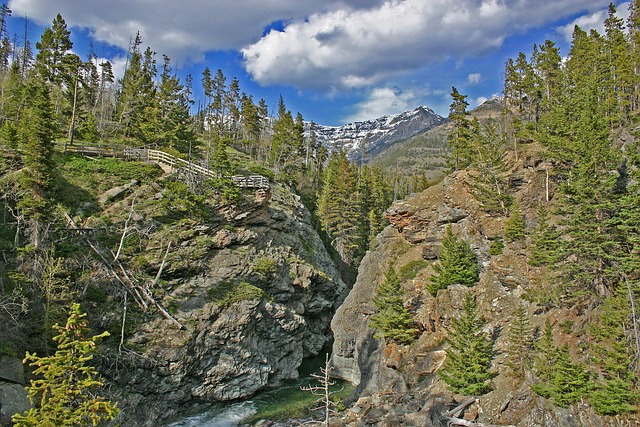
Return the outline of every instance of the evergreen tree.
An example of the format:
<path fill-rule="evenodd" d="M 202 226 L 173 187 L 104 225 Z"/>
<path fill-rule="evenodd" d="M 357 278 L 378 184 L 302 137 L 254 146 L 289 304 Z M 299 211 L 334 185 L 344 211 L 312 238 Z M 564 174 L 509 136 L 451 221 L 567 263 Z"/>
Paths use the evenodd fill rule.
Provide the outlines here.
<path fill-rule="evenodd" d="M 455 87 L 452 87 L 452 91 L 450 95 L 452 99 L 450 106 L 448 118 L 452 124 L 453 128 L 449 133 L 447 139 L 449 146 L 452 150 L 452 157 L 450 166 L 455 170 L 463 169 L 471 163 L 473 158 L 471 139 L 470 123 L 467 117 L 468 113 L 466 109 L 469 104 L 466 100 L 467 95 L 461 95 Z"/>
<path fill-rule="evenodd" d="M 497 125 L 492 119 L 488 119 L 482 131 L 478 120 L 475 116 L 471 123 L 473 147 L 476 154 L 472 165 L 478 172 L 474 177 L 472 185 L 473 194 L 482 204 L 484 210 L 490 213 L 507 214 L 512 198 L 508 191 L 509 184 L 507 175 L 508 169 L 505 159 L 505 153 L 501 148 L 503 142 L 498 133 Z"/>
<path fill-rule="evenodd" d="M 38 51 L 36 58 L 36 68 L 41 76 L 50 83 L 60 84 L 65 73 L 65 58 L 73 46 L 70 37 L 71 32 L 67 28 L 67 24 L 60 14 L 57 14 L 52 23 L 52 26 L 45 29 L 41 36 L 41 40 L 35 44 Z"/>
<path fill-rule="evenodd" d="M 479 280 L 479 269 L 476 256 L 467 242 L 459 239 L 454 233 L 451 226 L 447 225 L 438 257 L 438 262 L 434 265 L 434 270 L 436 274 L 432 276 L 428 288 L 429 292 L 434 296 L 437 294 L 438 290 L 443 289 L 453 284 L 461 284 L 467 286 L 471 286 Z"/>
<path fill-rule="evenodd" d="M 477 316 L 477 302 L 470 292 L 466 294 L 461 316 L 453 320 L 447 341 L 450 347 L 446 349 L 446 359 L 438 373 L 454 392 L 474 396 L 484 394 L 490 391 L 492 387 L 490 381 L 497 374 L 490 372 L 491 362 L 493 358 L 493 343 L 483 330 L 485 323 Z"/>
<path fill-rule="evenodd" d="M 54 329 L 59 333 L 53 338 L 57 345 L 57 350 L 53 356 L 40 357 L 35 354 L 27 353 L 25 359 L 34 369 L 34 374 L 40 378 L 31 381 L 28 391 L 29 398 L 36 406 L 23 414 L 15 414 L 12 419 L 16 427 L 45 427 L 98 425 L 101 421 L 114 419 L 117 412 L 116 406 L 95 393 L 103 384 L 98 372 L 89 364 L 95 352 L 95 343 L 100 339 L 109 335 L 107 332 L 87 338 L 88 329 L 85 314 L 80 311 L 79 304 L 74 303 L 65 326 L 54 325 Z"/>
<path fill-rule="evenodd" d="M 9 37 L 6 24 L 7 20 L 11 15 L 12 11 L 7 5 L 3 3 L 0 7 L 0 75 L 5 76 L 8 70 L 10 55 L 12 50 L 12 46 Z"/>
<path fill-rule="evenodd" d="M 509 324 L 508 336 L 509 342 L 508 354 L 509 356 L 509 363 L 515 374 L 520 377 L 524 377 L 527 368 L 530 361 L 530 355 L 533 345 L 533 332 L 525 305 L 519 305 L 514 315 Z"/>
<path fill-rule="evenodd" d="M 525 238 L 525 223 L 524 218 L 520 209 L 519 204 L 516 202 L 511 205 L 510 212 L 509 216 L 505 224 L 505 236 L 508 241 L 512 242 L 521 239 Z"/>
<path fill-rule="evenodd" d="M 591 378 L 583 365 L 573 361 L 568 346 L 556 347 L 553 338 L 553 329 L 548 319 L 542 334 L 536 345 L 537 354 L 534 360 L 534 371 L 538 381 L 530 387 L 538 394 L 549 399 L 558 406 L 565 407 L 587 396 L 591 389 Z"/>
<path fill-rule="evenodd" d="M 601 376 L 596 383 L 596 390 L 589 395 L 589 400 L 599 414 L 612 415 L 627 412 L 636 412 L 640 395 L 636 388 L 638 378 L 633 369 L 634 358 L 633 347 L 630 343 L 628 330 L 632 322 L 626 285 L 621 285 L 613 296 L 606 299 L 602 305 L 596 322 L 592 323 L 590 329 L 592 353 L 594 357 L 594 362 L 601 368 Z"/>
<path fill-rule="evenodd" d="M 544 204 L 540 204 L 537 213 L 537 227 L 532 236 L 532 243 L 530 247 L 528 263 L 533 266 L 554 265 L 562 258 L 561 247 L 559 239 L 560 235 L 556 228 L 550 225 L 548 212 Z"/>
<path fill-rule="evenodd" d="M 25 124 L 19 128 L 19 138 L 24 141 L 23 158 L 25 169 L 23 177 L 23 184 L 27 191 L 18 205 L 32 222 L 32 243 L 36 249 L 40 247 L 42 237 L 41 232 L 43 228 L 45 219 L 49 216 L 49 206 L 54 183 L 53 145 L 53 135 L 55 127 L 53 117 L 53 109 L 49 97 L 49 92 L 43 82 L 35 80 L 27 87 L 28 98 L 31 104 L 25 117 Z"/>
<path fill-rule="evenodd" d="M 387 341 L 391 341 L 403 344 L 409 344 L 415 340 L 419 332 L 413 326 L 413 318 L 411 314 L 404 304 L 404 293 L 400 282 L 393 267 L 391 267 L 385 275 L 384 281 L 379 284 L 376 289 L 376 294 L 373 299 L 374 304 L 376 308 L 376 312 L 370 319 L 369 326 L 377 330 L 376 338 L 383 338 Z"/>
<path fill-rule="evenodd" d="M 324 172 L 322 191 L 318 198 L 317 214 L 322 228 L 331 240 L 331 244 L 338 252 L 348 265 L 356 265 L 366 248 L 366 236 L 362 235 L 362 221 L 360 199 L 356 190 L 356 174 L 353 166 L 348 160 L 344 152 L 340 151 L 330 157 Z"/>

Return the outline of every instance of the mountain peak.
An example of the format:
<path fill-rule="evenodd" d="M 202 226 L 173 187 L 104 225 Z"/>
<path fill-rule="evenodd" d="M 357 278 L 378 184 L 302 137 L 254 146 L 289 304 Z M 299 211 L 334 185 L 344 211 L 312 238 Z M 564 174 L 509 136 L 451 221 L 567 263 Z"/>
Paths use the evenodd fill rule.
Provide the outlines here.
<path fill-rule="evenodd" d="M 393 144 L 427 130 L 443 122 L 445 119 L 426 106 L 421 105 L 412 110 L 393 115 L 389 115 L 370 120 L 349 123 L 342 126 L 331 126 L 315 125 L 315 130 L 318 141 L 331 151 L 343 150 L 352 160 L 361 160 L 365 155 L 378 153 Z M 308 125 L 306 131 L 311 131 Z"/>

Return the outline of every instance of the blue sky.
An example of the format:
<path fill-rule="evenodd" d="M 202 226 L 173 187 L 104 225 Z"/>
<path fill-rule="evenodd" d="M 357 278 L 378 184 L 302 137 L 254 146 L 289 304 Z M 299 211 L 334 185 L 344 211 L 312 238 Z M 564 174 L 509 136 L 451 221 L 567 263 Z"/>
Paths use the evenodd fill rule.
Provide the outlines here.
<path fill-rule="evenodd" d="M 227 78 L 238 77 L 242 90 L 258 99 L 263 98 L 274 109 L 281 94 L 288 109 L 320 124 L 337 125 L 399 113 L 424 104 L 444 116 L 448 114 L 451 86 L 467 96 L 471 107 L 501 92 L 505 60 L 521 51 L 530 55 L 534 43 L 541 44 L 547 39 L 555 41 L 566 56 L 573 26 L 577 24 L 587 30 L 594 28 L 601 32 L 609 0 L 207 0 L 10 0 L 8 4 L 13 13 L 7 28 L 20 39 L 24 29 L 24 16 L 28 16 L 30 37 L 34 46 L 44 27 L 49 26 L 56 14 L 61 13 L 72 32 L 75 52 L 85 59 L 91 44 L 98 55 L 111 61 L 117 74 L 124 69 L 127 47 L 138 30 L 142 35 L 143 47 L 150 46 L 161 64 L 162 54 L 167 54 L 181 75 L 193 75 L 195 97 L 200 99 L 202 70 L 207 66 L 214 72 L 220 68 Z M 628 3 L 614 2 L 620 16 L 627 18 Z"/>

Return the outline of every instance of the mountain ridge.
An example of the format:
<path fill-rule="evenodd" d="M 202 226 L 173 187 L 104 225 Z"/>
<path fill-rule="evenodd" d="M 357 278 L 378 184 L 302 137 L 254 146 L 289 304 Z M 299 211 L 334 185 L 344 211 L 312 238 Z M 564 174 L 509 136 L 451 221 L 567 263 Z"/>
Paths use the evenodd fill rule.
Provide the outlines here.
<path fill-rule="evenodd" d="M 332 152 L 342 150 L 353 160 L 362 160 L 369 156 L 380 152 L 399 141 L 407 139 L 443 123 L 447 120 L 436 113 L 429 107 L 422 105 L 412 110 L 393 115 L 387 115 L 374 119 L 353 122 L 340 126 L 330 126 L 314 124 L 314 130 L 318 143 L 324 146 Z M 311 133 L 311 123 L 306 123 L 305 132 L 308 137 Z"/>

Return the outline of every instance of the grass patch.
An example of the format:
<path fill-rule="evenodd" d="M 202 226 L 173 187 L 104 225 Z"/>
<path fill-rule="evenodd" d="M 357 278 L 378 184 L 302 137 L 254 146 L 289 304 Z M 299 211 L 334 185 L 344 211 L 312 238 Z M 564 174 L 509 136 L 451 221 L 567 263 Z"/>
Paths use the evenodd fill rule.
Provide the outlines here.
<path fill-rule="evenodd" d="M 399 267 L 397 274 L 399 279 L 401 283 L 415 278 L 418 273 L 429 265 L 427 261 L 420 259 L 409 262 L 400 268 Z"/>
<path fill-rule="evenodd" d="M 228 282 L 222 282 L 211 288 L 207 292 L 207 296 L 210 302 L 214 303 L 221 306 L 226 307 L 237 302 L 245 300 L 259 300 L 265 297 L 266 293 L 261 289 L 246 282 L 240 282 L 236 283 Z"/>

